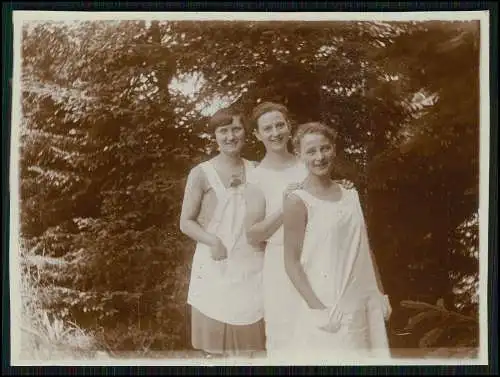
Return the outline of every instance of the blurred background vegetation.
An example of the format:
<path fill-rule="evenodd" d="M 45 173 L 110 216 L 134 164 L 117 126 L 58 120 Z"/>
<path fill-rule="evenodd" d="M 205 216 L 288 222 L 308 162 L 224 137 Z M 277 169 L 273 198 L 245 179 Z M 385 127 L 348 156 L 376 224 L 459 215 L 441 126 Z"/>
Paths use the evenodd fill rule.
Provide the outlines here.
<path fill-rule="evenodd" d="M 319 119 L 338 129 L 341 149 L 336 174 L 354 181 L 363 198 L 372 245 L 394 310 L 389 325 L 391 348 L 439 349 L 478 346 L 478 200 L 479 178 L 479 22 L 196 22 L 97 21 L 75 22 L 26 23 L 22 33 L 22 125 L 20 175 L 24 302 L 33 319 L 23 332 L 61 343 L 73 331 L 91 347 L 112 353 L 131 352 L 138 356 L 158 352 L 190 349 L 185 302 L 194 243 L 179 233 L 178 222 L 185 179 L 190 168 L 213 153 L 213 142 L 204 134 L 207 117 L 223 104 L 232 104 L 248 112 L 259 100 L 278 100 L 288 105 L 296 123 Z M 260 160 L 264 150 L 250 136 L 244 157 Z"/>

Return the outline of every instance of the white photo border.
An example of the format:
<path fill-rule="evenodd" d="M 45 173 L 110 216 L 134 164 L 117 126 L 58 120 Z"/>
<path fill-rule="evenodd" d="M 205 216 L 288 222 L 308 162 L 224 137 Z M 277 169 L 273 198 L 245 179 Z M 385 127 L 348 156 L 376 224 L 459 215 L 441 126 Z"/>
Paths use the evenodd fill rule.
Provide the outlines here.
<path fill-rule="evenodd" d="M 19 144 L 20 138 L 19 125 L 22 117 L 21 110 L 21 45 L 22 27 L 25 22 L 48 21 L 114 20 L 186 20 L 209 21 L 221 20 L 232 21 L 421 21 L 465 21 L 476 20 L 480 21 L 481 48 L 480 57 L 480 153 L 479 238 L 480 256 L 479 260 L 480 328 L 480 344 L 478 357 L 473 359 L 409 359 L 392 358 L 385 360 L 346 360 L 334 366 L 392 365 L 488 365 L 488 309 L 487 305 L 488 273 L 489 208 L 490 148 L 490 30 L 489 11 L 370 12 L 211 12 L 207 11 L 191 12 L 109 12 L 48 11 L 13 11 L 13 61 L 10 174 L 10 239 L 9 252 L 11 331 L 11 366 L 67 366 L 190 366 L 213 365 L 213 366 L 289 365 L 291 360 L 236 359 L 232 360 L 175 359 L 81 360 L 54 360 L 48 361 L 19 359 L 20 319 L 22 314 L 20 300 L 20 262 L 18 256 L 20 249 L 18 233 L 20 229 L 19 194 Z M 315 359 L 308 355 L 302 360 L 294 360 L 294 365 L 333 365 Z"/>

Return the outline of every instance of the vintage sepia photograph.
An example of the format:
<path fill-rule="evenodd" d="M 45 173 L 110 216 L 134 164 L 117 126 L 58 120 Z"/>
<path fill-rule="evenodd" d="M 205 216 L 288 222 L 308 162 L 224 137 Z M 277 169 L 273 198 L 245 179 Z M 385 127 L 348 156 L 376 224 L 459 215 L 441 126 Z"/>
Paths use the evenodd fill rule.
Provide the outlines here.
<path fill-rule="evenodd" d="M 313 365 L 486 364 L 488 359 L 487 288 L 488 261 L 489 87 L 488 12 L 355 13 L 63 12 L 15 12 L 14 18 L 14 66 L 11 127 L 10 242 L 11 361 L 13 365 Z"/>

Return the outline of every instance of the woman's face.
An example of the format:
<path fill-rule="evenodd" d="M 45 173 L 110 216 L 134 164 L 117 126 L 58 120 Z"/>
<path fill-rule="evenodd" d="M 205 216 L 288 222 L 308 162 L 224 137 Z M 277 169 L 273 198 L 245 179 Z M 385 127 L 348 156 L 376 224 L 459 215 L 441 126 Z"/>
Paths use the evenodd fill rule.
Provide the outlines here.
<path fill-rule="evenodd" d="M 303 136 L 300 142 L 300 158 L 305 164 L 310 173 L 319 176 L 329 175 L 333 167 L 333 162 L 335 155 L 335 148 L 331 141 L 325 135 L 318 133 L 311 133 Z"/>
<path fill-rule="evenodd" d="M 266 151 L 280 151 L 287 148 L 287 144 L 290 137 L 290 129 L 287 121 L 284 115 L 279 111 L 271 111 L 261 115 L 257 121 L 257 129 L 255 130 L 255 134 L 258 140 L 264 144 Z"/>
<path fill-rule="evenodd" d="M 245 142 L 245 129 L 239 117 L 233 117 L 232 123 L 224 126 L 217 127 L 215 131 L 215 138 L 220 152 L 232 156 L 240 154 Z"/>

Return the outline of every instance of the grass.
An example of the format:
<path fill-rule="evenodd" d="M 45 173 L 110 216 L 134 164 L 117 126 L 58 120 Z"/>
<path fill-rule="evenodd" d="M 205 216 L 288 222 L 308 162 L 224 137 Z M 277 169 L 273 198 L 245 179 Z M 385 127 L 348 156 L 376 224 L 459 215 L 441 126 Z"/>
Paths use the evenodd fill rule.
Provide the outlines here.
<path fill-rule="evenodd" d="M 25 360 L 46 361 L 50 360 L 83 359 L 92 358 L 95 352 L 95 343 L 92 335 L 87 333 L 75 324 L 64 320 L 50 313 L 44 306 L 44 296 L 50 290 L 50 286 L 43 286 L 40 277 L 41 270 L 45 264 L 51 262 L 50 258 L 37 257 L 33 259 L 28 255 L 22 255 L 21 259 L 22 271 L 20 288 L 21 300 L 20 337 L 20 359 Z"/>
<path fill-rule="evenodd" d="M 142 352 L 137 351 L 110 353 L 99 350 L 97 336 L 83 330 L 75 324 L 49 312 L 45 307 L 47 294 L 53 293 L 54 287 L 46 283 L 42 283 L 41 275 L 47 265 L 60 263 L 58 260 L 44 257 L 29 255 L 25 253 L 21 258 L 22 271 L 20 283 L 21 314 L 20 329 L 20 353 L 17 359 L 31 361 L 107 359 L 111 356 L 116 359 L 144 358 L 157 359 L 192 359 L 204 358 L 200 352 L 190 350 L 180 351 L 154 351 L 146 350 Z M 458 348 L 438 348 L 392 349 L 392 358 L 477 358 L 477 348 Z M 265 358 L 265 353 L 252 358 Z"/>

